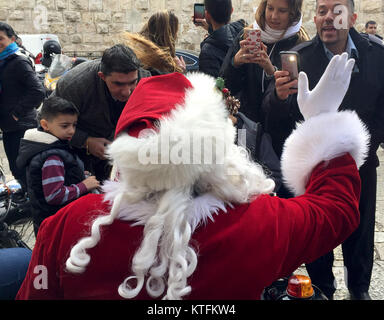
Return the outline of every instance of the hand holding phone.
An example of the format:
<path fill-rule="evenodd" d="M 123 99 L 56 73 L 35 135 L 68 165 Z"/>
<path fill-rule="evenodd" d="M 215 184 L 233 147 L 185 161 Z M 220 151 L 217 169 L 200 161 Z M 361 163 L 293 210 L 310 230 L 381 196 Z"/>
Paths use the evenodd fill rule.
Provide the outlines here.
<path fill-rule="evenodd" d="M 288 71 L 289 72 L 289 76 L 291 80 L 296 80 L 298 79 L 299 71 L 299 56 L 297 52 L 293 51 L 281 51 L 280 53 L 282 70 L 284 71 Z M 291 88 L 292 89 L 297 89 L 297 85 Z"/>
<path fill-rule="evenodd" d="M 199 3 L 195 3 L 194 6 L 194 11 L 193 20 L 194 24 L 198 25 L 202 24 L 195 20 L 198 19 L 204 19 L 205 17 L 205 8 L 204 4 Z"/>

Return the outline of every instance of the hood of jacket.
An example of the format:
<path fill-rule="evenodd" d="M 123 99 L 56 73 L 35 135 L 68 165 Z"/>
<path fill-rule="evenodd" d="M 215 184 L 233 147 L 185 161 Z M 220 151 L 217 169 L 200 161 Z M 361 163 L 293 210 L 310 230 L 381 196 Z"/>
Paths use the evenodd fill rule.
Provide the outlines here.
<path fill-rule="evenodd" d="M 245 26 L 246 22 L 242 19 L 225 25 L 209 34 L 209 36 L 202 42 L 201 46 L 207 43 L 214 45 L 216 47 L 221 49 L 226 52 L 232 45 L 233 42 L 236 38 L 238 34 L 242 31 Z"/>
<path fill-rule="evenodd" d="M 49 149 L 56 148 L 64 149 L 69 148 L 69 142 L 60 140 L 58 138 L 46 132 L 42 131 L 37 128 L 26 130 L 23 138 L 21 139 L 20 144 L 19 155 L 16 161 L 17 166 L 21 168 L 26 167 L 32 158 L 36 155 L 44 151 Z"/>

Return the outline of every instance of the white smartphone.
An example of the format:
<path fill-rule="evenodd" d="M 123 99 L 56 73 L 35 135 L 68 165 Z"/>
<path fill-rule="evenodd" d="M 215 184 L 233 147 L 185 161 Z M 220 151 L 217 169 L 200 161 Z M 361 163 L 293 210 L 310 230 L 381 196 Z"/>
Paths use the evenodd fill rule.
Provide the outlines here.
<path fill-rule="evenodd" d="M 249 49 L 250 53 L 253 53 L 257 51 L 261 50 L 261 30 L 250 28 L 244 28 L 244 34 L 246 39 L 249 39 L 249 44 L 253 46 L 253 47 Z"/>

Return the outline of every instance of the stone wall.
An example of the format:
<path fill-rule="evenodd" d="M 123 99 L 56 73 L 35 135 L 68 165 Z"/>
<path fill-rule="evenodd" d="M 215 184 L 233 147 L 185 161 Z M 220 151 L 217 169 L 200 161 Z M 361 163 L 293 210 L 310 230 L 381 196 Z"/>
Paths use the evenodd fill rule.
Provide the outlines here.
<path fill-rule="evenodd" d="M 139 31 L 150 15 L 156 11 L 169 8 L 173 10 L 181 22 L 178 43 L 178 47 L 199 51 L 199 44 L 204 37 L 205 31 L 192 24 L 193 1 L 187 0 L 12 0 L 0 0 L 0 21 L 5 21 L 13 26 L 18 33 L 53 33 L 58 35 L 65 51 L 75 51 L 79 54 L 87 52 L 101 51 L 113 44 L 116 34 L 125 30 L 134 32 Z M 379 23 L 378 34 L 384 34 L 384 0 L 355 0 L 358 18 L 356 27 L 359 31 L 363 30 L 365 22 L 369 20 L 375 20 Z M 253 12 L 259 1 L 255 0 L 232 0 L 234 8 L 233 19 L 243 18 L 249 22 L 253 22 Z M 313 21 L 315 0 L 304 0 L 304 25 L 311 36 L 315 34 Z"/>

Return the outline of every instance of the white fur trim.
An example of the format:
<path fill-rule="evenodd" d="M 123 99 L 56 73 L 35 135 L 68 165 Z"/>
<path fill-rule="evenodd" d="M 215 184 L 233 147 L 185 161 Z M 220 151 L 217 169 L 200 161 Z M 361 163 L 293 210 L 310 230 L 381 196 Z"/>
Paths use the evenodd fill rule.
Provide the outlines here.
<path fill-rule="evenodd" d="M 201 224 L 206 224 L 209 220 L 214 221 L 213 215 L 222 212 L 227 212 L 226 205 L 233 208 L 232 204 L 219 199 L 211 194 L 207 193 L 193 199 L 191 209 L 188 215 L 188 221 L 191 226 L 192 232 Z M 143 200 L 136 203 L 129 204 L 125 203 L 120 206 L 117 218 L 124 221 L 133 221 L 132 226 L 141 225 L 145 225 L 149 218 L 155 214 L 159 204 L 155 201 Z M 104 198 L 105 201 L 113 201 L 118 193 L 119 194 L 124 186 L 123 186 L 121 182 L 113 181 L 106 181 L 103 186 Z"/>
<path fill-rule="evenodd" d="M 228 117 L 228 113 L 221 93 L 215 87 L 215 81 L 212 77 L 199 73 L 194 73 L 187 76 L 193 87 L 186 90 L 184 103 L 178 106 L 165 118 L 159 122 L 158 131 L 148 130 L 137 139 L 126 134 L 122 134 L 108 147 L 108 153 L 119 173 L 121 180 L 128 181 L 131 186 L 148 188 L 150 190 L 159 191 L 173 188 L 193 185 L 200 175 L 213 171 L 218 164 L 224 163 L 225 153 L 219 154 L 212 152 L 216 148 L 222 148 L 227 151 L 234 143 L 236 131 Z M 203 147 L 198 148 L 194 147 L 193 141 L 201 141 Z M 213 148 L 204 148 L 206 142 L 212 142 Z M 210 163 L 207 156 L 210 150 L 213 157 Z M 178 156 L 177 150 L 181 151 L 183 157 Z"/>
<path fill-rule="evenodd" d="M 326 161 L 348 152 L 354 159 L 358 168 L 363 164 L 368 151 L 369 142 L 370 136 L 368 131 L 355 112 L 351 111 L 343 111 L 335 113 L 324 113 L 311 118 L 304 122 L 299 124 L 285 142 L 282 158 L 282 171 L 285 182 L 289 188 L 296 195 L 304 194 L 306 185 L 310 175 L 315 166 L 322 161 Z"/>
<path fill-rule="evenodd" d="M 26 131 L 24 135 L 24 139 L 26 140 L 44 143 L 46 144 L 50 144 L 56 141 L 58 141 L 58 138 L 46 132 L 38 130 L 39 129 L 33 128 L 35 129 L 30 129 Z"/>

